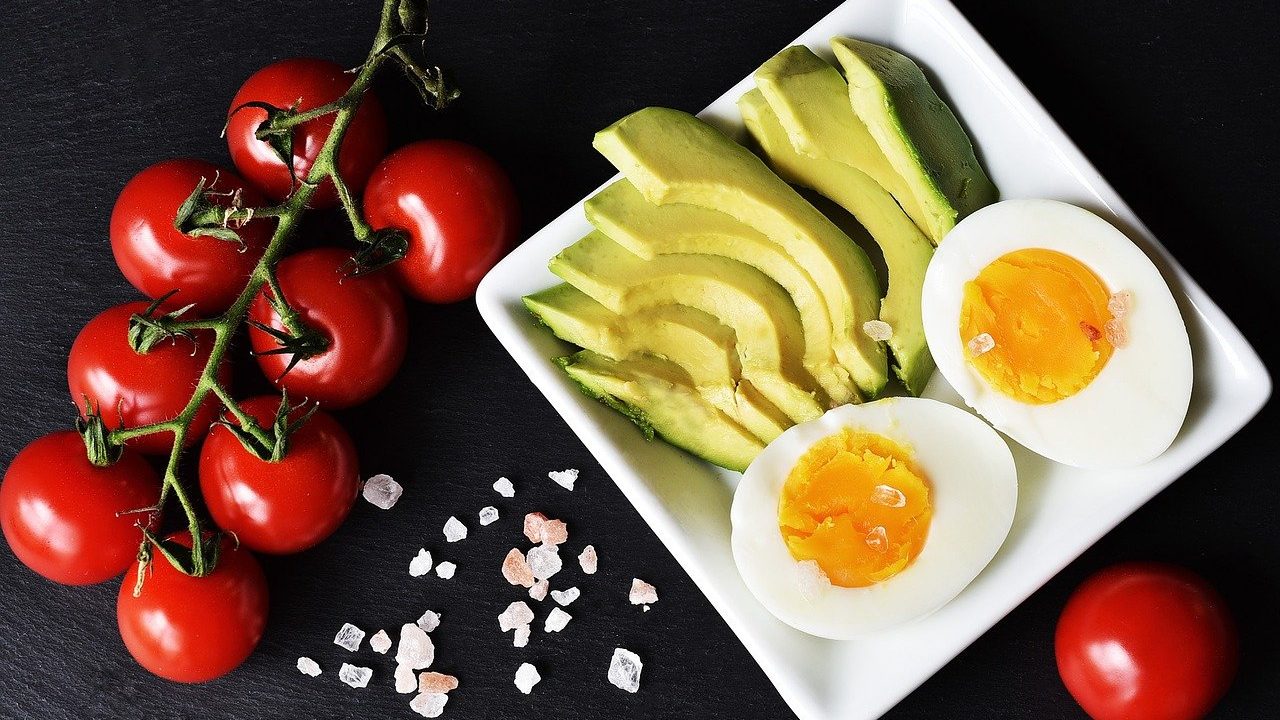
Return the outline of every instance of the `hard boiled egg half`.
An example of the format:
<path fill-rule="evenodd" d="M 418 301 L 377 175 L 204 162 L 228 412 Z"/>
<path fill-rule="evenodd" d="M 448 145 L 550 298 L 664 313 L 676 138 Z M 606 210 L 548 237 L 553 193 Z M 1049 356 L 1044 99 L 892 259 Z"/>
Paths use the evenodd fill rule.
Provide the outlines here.
<path fill-rule="evenodd" d="M 844 639 L 892 626 L 930 614 L 960 593 L 994 557 L 1011 527 L 1017 500 L 1016 468 L 1007 444 L 986 424 L 964 410 L 927 398 L 890 398 L 870 403 L 837 407 L 815 420 L 795 426 L 774 440 L 748 467 L 735 492 L 731 511 L 733 556 L 742 578 L 755 597 L 780 620 L 804 632 L 831 639 Z"/>
<path fill-rule="evenodd" d="M 1082 208 L 1051 200 L 1026 199 L 999 202 L 971 214 L 946 235 L 930 263 L 923 286 L 922 313 L 927 342 L 941 373 L 971 407 L 1013 440 L 1050 459 L 1077 467 L 1122 467 L 1140 464 L 1161 455 L 1177 436 L 1187 414 L 1192 384 L 1191 353 L 1184 322 L 1166 282 L 1149 258 L 1117 228 Z"/>

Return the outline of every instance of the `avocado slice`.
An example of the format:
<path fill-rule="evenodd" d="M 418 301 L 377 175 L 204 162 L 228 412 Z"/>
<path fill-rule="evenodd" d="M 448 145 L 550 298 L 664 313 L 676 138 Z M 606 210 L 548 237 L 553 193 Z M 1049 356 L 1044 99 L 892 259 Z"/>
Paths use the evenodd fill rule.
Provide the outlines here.
<path fill-rule="evenodd" d="M 673 363 L 649 356 L 636 356 L 623 360 L 614 360 L 585 350 L 556 361 L 585 393 L 621 412 L 634 422 L 651 438 L 656 434 L 668 442 L 708 461 L 731 470 L 742 472 L 765 446 L 761 441 L 707 402 L 691 385 L 687 374 Z"/>
<path fill-rule="evenodd" d="M 750 266 L 720 256 L 704 255 L 659 256 L 646 261 L 597 231 L 572 244 L 549 262 L 550 271 L 617 314 L 629 315 L 661 305 L 686 305 L 706 312 L 734 331 L 743 376 L 794 422 L 803 422 L 822 415 L 826 398 L 803 366 L 803 334 L 797 310 L 781 287 Z"/>
<path fill-rule="evenodd" d="M 748 130 L 761 147 L 774 169 L 789 182 L 811 188 L 845 208 L 865 227 L 882 250 L 888 271 L 888 290 L 881 304 L 879 317 L 893 329 L 888 342 L 894 371 L 911 395 L 920 395 L 935 368 L 925 340 L 921 314 L 921 296 L 925 273 L 933 252 L 933 246 L 886 190 L 865 173 L 833 157 L 801 155 L 792 144 L 791 137 L 803 137 L 809 146 L 821 148 L 828 133 L 837 132 L 845 123 L 836 118 L 828 122 L 817 122 L 813 133 L 808 125 L 786 129 L 759 90 L 752 90 L 742 97 L 738 104 Z M 842 98 L 832 109 L 837 114 L 853 114 Z"/>
<path fill-rule="evenodd" d="M 648 201 L 655 204 L 684 203 L 724 212 L 776 242 L 808 272 L 822 292 L 840 340 L 832 346 L 864 397 L 878 396 L 887 381 L 887 363 L 883 346 L 862 334 L 861 324 L 878 316 L 879 285 L 866 254 L 834 224 L 769 169 L 756 155 L 726 137 L 723 133 L 686 112 L 653 106 L 633 113 L 596 134 L 593 146 L 612 162 Z"/>
<path fill-rule="evenodd" d="M 721 212 L 683 203 L 656 205 L 647 201 L 629 181 L 624 179 L 613 183 L 586 201 L 585 212 L 588 219 L 597 229 L 642 258 L 650 259 L 658 255 L 698 253 L 722 256 L 750 265 L 765 274 L 785 289 L 798 309 L 804 337 L 804 364 L 835 405 L 857 400 L 857 392 L 847 368 L 840 365 L 834 350 L 837 335 L 824 299 L 812 277 L 783 249 L 758 232 Z M 845 348 L 846 353 L 856 354 L 856 348 Z"/>
<path fill-rule="evenodd" d="M 706 313 L 686 305 L 662 305 L 625 316 L 615 313 L 568 284 L 561 284 L 522 298 L 526 307 L 559 338 L 612 359 L 624 359 L 643 353 L 672 361 L 687 372 L 695 388 L 712 405 L 767 444 L 793 424 L 788 418 L 756 391 L 749 381 L 742 379 L 734 332 Z"/>
<path fill-rule="evenodd" d="M 898 173 L 906 181 L 924 216 L 911 215 L 936 244 L 961 218 L 998 199 L 998 191 L 977 160 L 972 143 L 952 111 L 938 96 L 919 67 L 910 58 L 883 46 L 847 38 L 832 38 L 831 46 L 847 80 L 848 95 L 854 111 Z"/>

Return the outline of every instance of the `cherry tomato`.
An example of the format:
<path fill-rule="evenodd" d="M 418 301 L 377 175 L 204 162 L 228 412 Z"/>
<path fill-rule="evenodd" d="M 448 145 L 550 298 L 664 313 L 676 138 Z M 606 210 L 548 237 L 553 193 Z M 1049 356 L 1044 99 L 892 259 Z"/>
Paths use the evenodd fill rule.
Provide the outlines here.
<path fill-rule="evenodd" d="M 102 468 L 89 463 L 83 441 L 77 433 L 68 431 L 49 434 L 30 443 L 12 461 L 0 486 L 0 525 L 12 551 L 25 565 L 52 581 L 70 585 L 86 585 L 104 581 L 122 573 L 134 561 L 143 536 L 136 523 L 150 521 L 147 513 L 126 514 L 130 511 L 152 506 L 158 501 L 159 479 L 143 458 L 126 450 L 116 463 Z"/>
<path fill-rule="evenodd" d="M 110 236 L 115 259 L 126 279 L 147 297 L 158 298 L 175 289 L 179 291 L 167 304 L 175 308 L 195 302 L 197 314 L 208 316 L 225 310 L 240 293 L 270 240 L 271 226 L 263 220 L 252 221 L 236 230 L 245 244 L 203 236 L 185 235 L 174 226 L 177 211 L 203 177 L 215 203 L 225 206 L 231 203 L 231 193 L 239 191 L 243 207 L 256 207 L 264 204 L 259 193 L 230 171 L 200 160 L 176 159 L 159 162 L 141 171 L 123 189 L 117 200 L 111 217 Z"/>
<path fill-rule="evenodd" d="M 406 293 L 426 302 L 449 303 L 471 297 L 482 278 L 514 244 L 519 227 L 518 205 L 511 182 L 503 169 L 489 156 L 473 146 L 450 140 L 429 140 L 412 143 L 391 153 L 377 166 L 365 190 L 364 209 L 366 220 L 376 229 L 391 227 L 406 231 L 410 238 L 408 254 L 390 267 Z"/>
<path fill-rule="evenodd" d="M 204 682 L 222 676 L 240 665 L 253 651 L 262 636 L 268 611 L 268 590 L 265 577 L 258 562 L 247 549 L 236 547 L 230 539 L 223 537 L 219 561 L 213 572 L 203 577 L 191 577 L 180 572 L 156 551 L 140 592 L 134 597 L 136 573 L 125 574 L 117 599 L 117 619 L 122 639 L 134 659 L 153 674 L 171 680 L 190 683 Z M 185 531 L 170 538 L 187 547 L 191 545 L 190 535 Z"/>
<path fill-rule="evenodd" d="M 238 170 L 269 197 L 280 201 L 292 193 L 295 183 L 287 167 L 268 142 L 256 138 L 256 132 L 268 117 L 265 109 L 244 106 L 251 102 L 263 102 L 282 109 L 310 110 L 337 100 L 350 88 L 353 77 L 337 64 L 324 60 L 304 58 L 280 60 L 257 71 L 241 86 L 231 103 L 226 134 L 231 157 Z M 347 129 L 338 153 L 338 172 L 355 195 L 362 190 L 372 169 L 385 152 L 387 145 L 387 128 L 383 108 L 374 94 L 370 91 L 364 97 Z M 296 125 L 292 137 L 293 166 L 298 181 L 305 179 L 330 132 L 335 115 L 330 114 Z M 331 182 L 326 181 L 310 200 L 311 207 L 329 207 L 338 204 L 338 196 Z"/>
<path fill-rule="evenodd" d="M 299 313 L 305 324 L 325 337 L 330 345 L 324 351 L 300 361 L 286 373 L 292 354 L 261 354 L 280 347 L 276 338 L 258 328 L 249 329 L 250 342 L 265 375 L 295 399 L 309 399 L 330 407 L 344 408 L 366 401 L 388 384 L 403 361 L 407 342 L 407 321 L 403 298 L 387 273 L 374 273 L 353 278 L 343 275 L 350 254 L 338 248 L 315 248 L 283 259 L 277 267 L 277 278 L 290 307 Z M 270 290 L 266 288 L 250 307 L 249 319 L 284 332 L 285 326 L 268 299 Z"/>
<path fill-rule="evenodd" d="M 1082 584 L 1069 600 L 1056 627 L 1055 650 L 1059 672 L 1069 692 L 1094 720 L 1193 720 L 1204 717 L 1226 691 L 1237 669 L 1238 647 L 1234 623 L 1222 598 L 1206 581 L 1185 569 L 1156 563 L 1126 563 L 1102 570 Z"/>
<path fill-rule="evenodd" d="M 220 528 L 233 533 L 244 546 L 259 552 L 282 554 L 306 550 L 328 537 L 346 519 L 359 490 L 358 466 L 355 448 L 348 434 L 330 415 L 318 410 L 288 437 L 287 451 L 281 460 L 269 463 L 247 450 L 231 431 L 217 424 L 210 431 L 201 451 L 199 470 L 200 485 L 208 510 Z M 277 396 L 262 396 L 245 401 L 241 407 L 265 428 L 270 428 L 281 400 Z"/>
<path fill-rule="evenodd" d="M 148 303 L 132 302 L 107 309 L 91 320 L 80 332 L 72 346 L 68 360 L 68 383 L 71 396 L 85 415 L 90 407 L 100 413 L 108 427 L 132 427 L 169 420 L 179 415 L 189 401 L 208 360 L 213 340 L 209 333 L 195 333 L 196 345 L 185 339 L 161 342 L 145 354 L 136 353 L 128 343 L 127 334 L 131 315 L 145 311 Z M 219 404 L 211 393 L 197 412 L 186 438 L 187 446 L 198 442 L 215 416 Z M 137 437 L 128 441 L 127 446 L 145 453 L 162 454 L 169 452 L 173 442 L 172 433 L 164 432 Z M 229 366 L 223 365 L 219 375 L 225 385 L 229 377 Z"/>

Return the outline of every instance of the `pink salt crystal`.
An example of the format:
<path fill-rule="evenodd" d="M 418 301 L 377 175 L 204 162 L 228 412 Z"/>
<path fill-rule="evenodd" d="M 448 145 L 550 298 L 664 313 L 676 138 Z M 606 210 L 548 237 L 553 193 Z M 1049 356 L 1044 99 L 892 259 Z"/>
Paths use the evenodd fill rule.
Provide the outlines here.
<path fill-rule="evenodd" d="M 545 520 L 542 525 L 541 530 L 541 543 L 549 545 L 559 545 L 567 541 L 568 537 L 567 525 L 564 521 L 556 519 L 557 520 Z"/>
<path fill-rule="evenodd" d="M 994 340 L 990 334 L 984 332 L 971 339 L 967 344 L 967 348 L 972 356 L 979 356 L 984 354 L 995 348 L 996 344 Z"/>
<path fill-rule="evenodd" d="M 542 512 L 533 512 L 527 514 L 524 519 L 523 533 L 532 543 L 538 543 L 542 542 L 543 525 L 547 522 L 547 518 Z"/>
<path fill-rule="evenodd" d="M 510 584 L 531 588 L 535 581 L 533 574 L 523 554 L 517 548 L 512 548 L 504 559 L 502 566 L 502 574 Z"/>
<path fill-rule="evenodd" d="M 544 600 L 548 593 L 549 589 L 549 580 L 539 580 L 529 589 L 529 596 L 536 601 L 540 601 Z"/>
<path fill-rule="evenodd" d="M 593 545 L 587 545 L 578 558 L 580 566 L 583 572 L 588 575 L 596 573 L 598 565 L 598 558 L 597 553 Z"/>
<path fill-rule="evenodd" d="M 1127 328 L 1124 322 L 1118 319 L 1112 319 L 1107 322 L 1104 327 L 1106 338 L 1115 348 L 1123 348 L 1128 344 L 1129 336 Z"/>
<path fill-rule="evenodd" d="M 429 692 L 442 694 L 458 688 L 459 684 L 458 679 L 454 676 L 433 671 L 420 673 L 419 678 L 418 692 L 423 693 Z"/>
<path fill-rule="evenodd" d="M 652 585 L 644 581 L 634 577 L 629 596 L 630 603 L 634 605 L 651 604 L 657 602 L 658 598 L 656 588 Z"/>
<path fill-rule="evenodd" d="M 1128 315 L 1132 307 L 1132 293 L 1128 291 L 1118 291 L 1110 296 L 1107 306 L 1108 310 L 1115 319 L 1123 319 Z"/>

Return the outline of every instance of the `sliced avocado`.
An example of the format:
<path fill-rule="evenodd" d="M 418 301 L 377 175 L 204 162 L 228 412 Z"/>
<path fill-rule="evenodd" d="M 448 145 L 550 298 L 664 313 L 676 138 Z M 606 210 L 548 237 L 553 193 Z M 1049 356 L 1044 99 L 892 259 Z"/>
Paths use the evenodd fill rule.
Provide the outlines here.
<path fill-rule="evenodd" d="M 835 158 L 803 155 L 796 150 L 789 138 L 801 136 L 813 147 L 824 147 L 823 138 L 826 132 L 836 132 L 844 124 L 837 118 L 830 123 L 817 122 L 818 127 L 812 134 L 808 125 L 788 132 L 758 89 L 745 94 L 738 104 L 748 130 L 761 147 L 774 169 L 789 182 L 811 188 L 845 208 L 867 229 L 882 251 L 888 271 L 888 291 L 881 304 L 880 319 L 891 327 L 893 333 L 888 341 L 895 372 L 910 393 L 919 396 L 935 368 L 926 343 L 921 316 L 921 296 L 925 272 L 933 253 L 933 246 L 884 188 L 863 172 Z M 853 114 L 847 103 L 839 102 L 837 114 Z"/>
<path fill-rule="evenodd" d="M 638 354 L 653 355 L 675 363 L 688 373 L 695 388 L 714 406 L 766 443 L 770 442 L 793 423 L 756 391 L 749 381 L 742 379 L 734 332 L 706 313 L 686 305 L 662 305 L 624 316 L 615 313 L 568 284 L 561 284 L 523 298 L 525 306 L 561 339 L 613 359 L 625 359 Z"/>
<path fill-rule="evenodd" d="M 844 70 L 852 108 L 901 177 L 905 179 L 924 214 L 922 227 L 936 244 L 962 218 L 997 199 L 998 191 L 977 160 L 972 143 L 952 111 L 938 96 L 919 67 L 909 58 L 888 48 L 854 39 L 833 38 L 831 44 L 837 60 Z M 912 214 L 918 225 L 922 219 Z"/>
<path fill-rule="evenodd" d="M 736 332 L 736 348 L 742 364 L 742 375 L 795 423 L 821 416 L 826 398 L 802 364 L 803 335 L 797 311 L 783 289 L 754 268 L 723 257 L 708 255 L 659 256 L 645 261 L 601 233 L 595 231 L 562 251 L 548 265 L 553 273 L 617 314 L 629 315 L 661 305 L 686 305 L 706 312 Z"/>
<path fill-rule="evenodd" d="M 688 375 L 673 363 L 649 356 L 636 356 L 623 360 L 614 360 L 585 350 L 556 361 L 585 393 L 620 411 L 635 422 L 651 438 L 655 433 L 671 444 L 729 470 L 743 471 L 764 447 L 761 441 L 707 402 L 691 385 Z"/>
<path fill-rule="evenodd" d="M 813 279 L 782 247 L 727 214 L 693 205 L 678 203 L 658 205 L 649 202 L 624 178 L 612 184 L 586 201 L 585 212 L 588 219 L 597 229 L 642 258 L 652 258 L 656 255 L 698 253 L 722 256 L 750 265 L 765 274 L 785 289 L 798 309 L 804 336 L 804 364 L 835 405 L 857 400 L 857 392 L 847 368 L 840 365 L 834 350 L 836 333 L 825 300 Z M 845 351 L 856 356 L 856 348 Z"/>
<path fill-rule="evenodd" d="M 835 328 L 842 340 L 832 344 L 842 365 L 847 368 L 864 397 L 875 397 L 887 382 L 887 363 L 882 344 L 869 340 L 861 330 L 863 322 L 877 317 L 879 286 L 866 254 L 836 226 L 771 171 L 759 158 L 698 118 L 674 109 L 652 107 L 639 110 L 596 134 L 593 145 L 620 170 L 648 201 L 656 204 L 685 203 L 723 212 L 760 232 L 785 249 L 808 272 L 823 293 Z"/>

